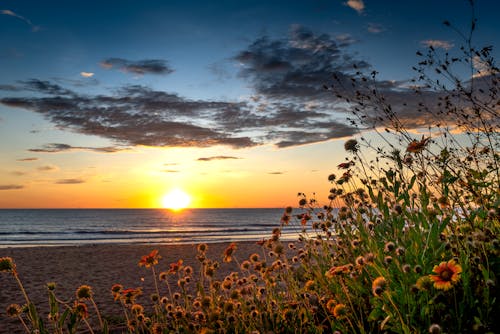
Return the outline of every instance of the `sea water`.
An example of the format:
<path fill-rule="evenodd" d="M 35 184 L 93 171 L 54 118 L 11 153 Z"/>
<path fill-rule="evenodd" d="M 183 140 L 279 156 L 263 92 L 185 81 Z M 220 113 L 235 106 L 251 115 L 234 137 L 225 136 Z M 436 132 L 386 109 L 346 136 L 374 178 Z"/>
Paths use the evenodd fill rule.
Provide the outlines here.
<path fill-rule="evenodd" d="M 0 247 L 26 246 L 46 246 L 109 243 L 144 243 L 171 244 L 231 241 L 258 240 L 269 238 L 274 228 L 279 227 L 283 209 L 187 209 L 177 212 L 164 209 L 1 209 L 0 214 Z M 291 228 L 283 230 L 283 237 L 290 237 L 298 233 Z"/>

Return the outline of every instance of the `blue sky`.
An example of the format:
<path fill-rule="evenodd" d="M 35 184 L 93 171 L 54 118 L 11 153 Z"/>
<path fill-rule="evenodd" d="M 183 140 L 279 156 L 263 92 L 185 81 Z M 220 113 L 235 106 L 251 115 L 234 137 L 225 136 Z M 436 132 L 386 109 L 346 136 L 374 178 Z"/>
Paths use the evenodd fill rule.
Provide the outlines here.
<path fill-rule="evenodd" d="M 456 32 L 442 24 L 445 19 L 461 30 L 467 31 L 471 17 L 469 1 L 328 1 L 4 1 L 0 6 L 0 148 L 3 167 L 0 171 L 0 189 L 25 197 L 29 207 L 33 192 L 43 193 L 43 184 L 95 184 L 107 168 L 109 156 L 133 166 L 138 163 L 127 154 L 153 150 L 150 155 L 164 154 L 171 159 L 170 149 L 183 148 L 192 152 L 189 159 L 215 158 L 201 161 L 219 161 L 218 172 L 231 169 L 231 164 L 245 159 L 245 166 L 257 166 L 261 160 L 274 161 L 278 155 L 295 166 L 296 172 L 316 170 L 324 176 L 334 160 L 303 162 L 308 153 L 341 148 L 342 141 L 356 133 L 348 124 L 338 102 L 322 90 L 323 84 L 330 84 L 331 72 L 341 73 L 348 79 L 355 64 L 365 71 L 376 69 L 379 73 L 378 81 L 386 87 L 396 103 L 409 98 L 399 91 L 414 75 L 410 69 L 419 60 L 414 52 L 433 44 L 440 52 L 456 52 L 462 41 Z M 500 5 L 494 1 L 478 1 L 475 8 L 478 25 L 474 40 L 478 46 L 497 44 L 500 27 L 496 18 Z M 408 110 L 401 110 L 410 127 L 417 127 L 416 115 Z M 288 171 L 278 163 L 262 173 L 284 175 Z M 163 181 L 167 188 L 177 183 L 177 174 Z M 0 206 L 18 206 L 17 202 L 0 200 Z M 27 168 L 24 159 L 29 159 L 39 165 Z M 251 167 L 246 175 L 258 178 Z M 88 168 L 98 169 L 94 174 L 88 174 Z"/>

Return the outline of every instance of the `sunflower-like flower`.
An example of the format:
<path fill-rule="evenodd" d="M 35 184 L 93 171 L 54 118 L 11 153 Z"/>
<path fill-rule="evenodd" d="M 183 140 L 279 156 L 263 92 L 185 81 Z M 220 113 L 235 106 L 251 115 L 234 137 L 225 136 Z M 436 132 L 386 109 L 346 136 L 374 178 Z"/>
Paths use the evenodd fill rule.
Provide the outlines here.
<path fill-rule="evenodd" d="M 445 290 L 445 291 L 451 289 L 453 285 L 457 283 L 460 279 L 460 275 L 462 271 L 461 266 L 452 259 L 447 262 L 442 262 L 438 265 L 434 266 L 433 271 L 436 275 L 429 275 L 429 278 L 434 282 L 434 286 L 436 289 Z"/>
<path fill-rule="evenodd" d="M 156 250 L 152 250 L 150 254 L 142 256 L 140 262 L 139 260 L 139 265 L 140 267 L 143 266 L 147 268 L 148 268 L 157 264 L 158 264 L 158 260 L 162 258 L 161 257 L 158 253 L 158 250 L 154 249 Z"/>

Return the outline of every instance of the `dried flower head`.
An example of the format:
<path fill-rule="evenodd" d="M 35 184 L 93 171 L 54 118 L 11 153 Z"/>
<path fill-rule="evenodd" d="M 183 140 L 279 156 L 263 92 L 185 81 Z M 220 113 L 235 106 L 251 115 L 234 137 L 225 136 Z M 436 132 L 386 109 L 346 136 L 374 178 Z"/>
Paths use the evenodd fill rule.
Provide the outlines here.
<path fill-rule="evenodd" d="M 82 299 L 91 299 L 93 295 L 93 292 L 90 286 L 86 285 L 81 285 L 76 291 L 76 293 L 77 299 L 81 300 Z"/>
<path fill-rule="evenodd" d="M 17 304 L 12 304 L 8 306 L 6 310 L 7 316 L 12 317 L 16 317 L 20 315 L 22 311 L 21 307 Z"/>
<path fill-rule="evenodd" d="M 0 272 L 8 272 L 15 273 L 16 271 L 16 266 L 12 258 L 10 257 L 1 257 L 0 260 Z"/>
<path fill-rule="evenodd" d="M 350 139 L 344 143 L 344 149 L 349 152 L 349 151 L 355 153 L 359 150 L 359 146 L 357 140 L 353 139 Z"/>

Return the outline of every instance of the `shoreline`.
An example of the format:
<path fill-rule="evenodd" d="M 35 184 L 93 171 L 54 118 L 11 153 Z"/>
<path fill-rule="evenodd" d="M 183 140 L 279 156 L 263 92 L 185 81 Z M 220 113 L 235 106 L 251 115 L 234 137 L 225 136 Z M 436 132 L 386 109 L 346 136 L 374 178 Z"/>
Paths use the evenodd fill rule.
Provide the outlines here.
<path fill-rule="evenodd" d="M 143 294 L 138 301 L 147 305 L 149 301 L 149 296 L 155 291 L 151 270 L 137 266 L 141 257 L 150 253 L 153 249 L 157 249 L 162 258 L 156 268 L 157 273 L 168 270 L 170 264 L 182 259 L 184 264 L 194 267 L 194 278 L 199 275 L 201 265 L 196 256 L 198 243 L 183 244 L 86 244 L 80 245 L 0 248 L 0 257 L 12 257 L 16 265 L 19 276 L 30 298 L 46 320 L 48 309 L 46 283 L 56 282 L 56 296 L 63 300 L 74 299 L 76 289 L 83 284 L 90 285 L 94 292 L 95 300 L 103 315 L 114 317 L 123 315 L 120 305 L 114 302 L 110 289 L 113 284 L 118 283 L 127 288 L 143 287 Z M 6 307 L 13 303 L 23 304 L 24 299 L 12 275 L 8 273 L 0 273 L 0 324 L 0 333 L 23 333 L 21 326 L 17 319 L 8 318 L 5 313 Z M 208 243 L 207 258 L 219 261 L 220 265 L 217 277 L 222 279 L 231 272 L 239 270 L 236 262 L 224 263 L 221 258 L 230 241 Z M 241 262 L 253 253 L 261 253 L 265 250 L 254 241 L 236 241 L 237 249 L 234 256 Z M 91 312 L 91 320 L 96 315 Z"/>

